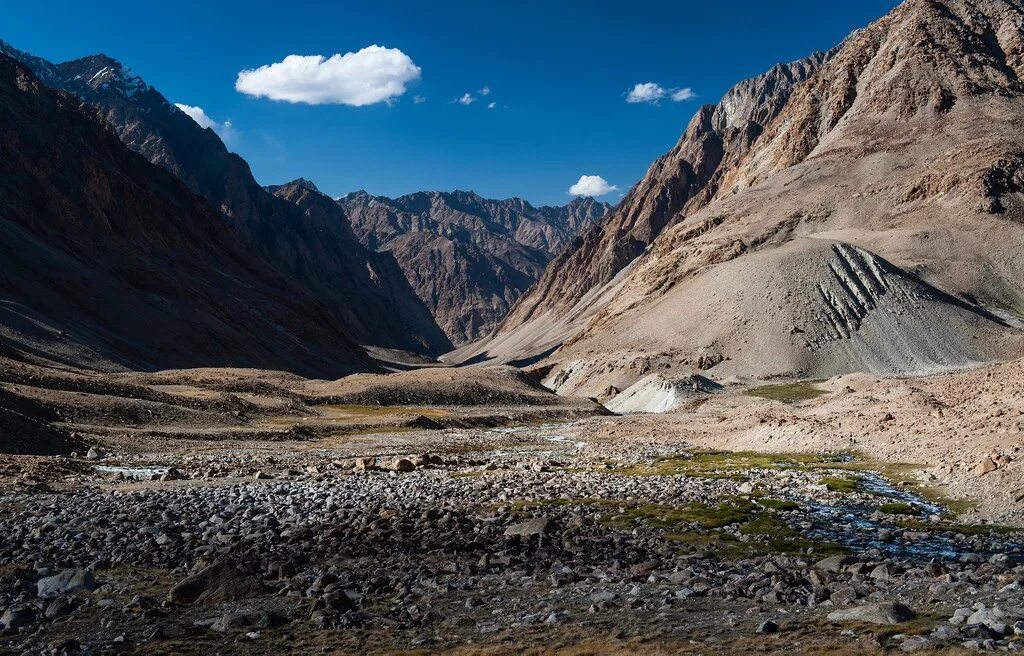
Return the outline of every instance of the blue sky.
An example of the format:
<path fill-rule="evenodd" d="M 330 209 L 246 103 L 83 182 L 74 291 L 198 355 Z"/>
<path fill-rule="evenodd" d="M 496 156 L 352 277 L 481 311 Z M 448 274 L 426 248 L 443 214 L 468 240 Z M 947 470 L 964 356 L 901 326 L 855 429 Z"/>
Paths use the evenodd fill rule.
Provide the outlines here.
<path fill-rule="evenodd" d="M 583 175 L 598 175 L 620 189 L 601 198 L 613 202 L 643 175 L 650 163 L 674 144 L 700 103 L 715 102 L 736 81 L 834 44 L 898 4 L 893 0 L 736 0 L 732 2 L 632 2 L 590 1 L 454 2 L 373 1 L 280 3 L 259 0 L 147 2 L 49 2 L 8 4 L 0 17 L 0 39 L 56 62 L 101 51 L 125 63 L 174 102 L 201 107 L 212 120 L 232 122 L 231 148 L 248 159 L 258 180 L 266 184 L 307 176 L 333 196 L 359 189 L 390 196 L 426 189 L 472 189 L 487 197 L 522 196 L 536 204 L 560 204 L 569 201 L 568 188 Z M 374 44 L 399 51 L 419 68 L 419 77 L 402 83 L 406 91 L 387 102 L 363 105 L 290 103 L 242 94 L 234 88 L 240 71 L 281 62 L 287 55 L 330 55 L 355 52 Z M 695 100 L 628 103 L 627 94 L 636 84 L 652 82 L 666 90 L 693 89 Z M 468 93 L 477 99 L 469 105 L 450 102 Z"/>

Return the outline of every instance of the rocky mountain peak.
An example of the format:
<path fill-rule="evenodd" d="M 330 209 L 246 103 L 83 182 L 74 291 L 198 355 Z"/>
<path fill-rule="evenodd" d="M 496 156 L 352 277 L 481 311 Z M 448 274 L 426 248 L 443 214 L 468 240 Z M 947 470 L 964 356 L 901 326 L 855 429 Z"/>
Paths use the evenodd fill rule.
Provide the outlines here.
<path fill-rule="evenodd" d="M 20 62 L 26 66 L 43 82 L 48 85 L 52 85 L 51 83 L 57 75 L 55 66 L 46 60 L 16 48 L 5 41 L 0 40 L 0 53 L 7 56 L 16 61 Z"/>
<path fill-rule="evenodd" d="M 746 161 L 730 177 L 730 189 L 744 188 L 809 157 L 818 150 L 843 142 L 845 133 L 862 121 L 890 121 L 905 123 L 917 117 L 935 117 L 948 113 L 960 102 L 971 102 L 989 96 L 1007 97 L 1024 95 L 1024 5 L 1016 0 L 908 0 L 887 15 L 848 37 L 816 75 L 796 93 L 766 131 L 764 141 L 772 145 Z"/>
<path fill-rule="evenodd" d="M 501 320 L 513 302 L 539 277 L 548 261 L 585 227 L 600 219 L 609 208 L 606 204 L 582 200 L 563 207 L 535 207 L 520 197 L 500 200 L 487 199 L 469 190 L 415 192 L 393 199 L 368 195 L 365 191 L 350 193 L 339 200 L 359 238 L 369 248 L 393 253 L 414 288 L 452 341 L 458 345 L 486 334 Z"/>
<path fill-rule="evenodd" d="M 102 367 L 181 368 L 201 365 L 279 368 L 333 376 L 374 367 L 363 351 L 351 340 L 347 327 L 303 286 L 283 276 L 240 240 L 237 231 L 176 177 L 135 154 L 85 106 L 46 86 L 15 60 L 0 53 L 0 141 L 5 147 L 0 162 L 0 194 L 4 209 L 0 222 L 1 295 L 6 303 L 0 322 L 6 354 L 21 353 Z M 301 345 L 294 349 L 282 349 L 282 343 Z"/>
<path fill-rule="evenodd" d="M 499 329 L 500 334 L 511 331 L 550 310 L 564 314 L 590 291 L 613 280 L 618 273 L 645 250 L 668 226 L 709 203 L 716 195 L 726 174 L 748 153 L 761 136 L 765 126 L 781 111 L 794 89 L 815 73 L 836 51 L 815 54 L 793 63 L 776 65 L 765 74 L 740 82 L 724 96 L 720 104 L 703 106 L 698 110 L 674 148 L 653 163 L 644 177 L 602 221 L 585 231 L 577 248 L 566 250 L 550 265 L 537 285 L 521 298 Z M 574 315 L 581 319 L 588 313 Z"/>
<path fill-rule="evenodd" d="M 583 234 L 579 247 L 558 258 L 489 339 L 463 352 L 470 358 L 486 353 L 510 361 L 545 353 L 559 393 L 591 393 L 610 382 L 619 388 L 634 381 L 633 364 L 661 357 L 666 368 L 711 370 L 725 375 L 827 377 L 856 370 L 902 375 L 1020 355 L 1021 292 L 1024 204 L 1024 5 L 1020 0 L 909 0 L 830 51 L 772 69 L 731 89 L 718 105 L 700 108 L 675 147 L 652 165 L 645 177 L 601 224 Z"/>
<path fill-rule="evenodd" d="M 152 88 L 144 80 L 118 61 L 104 54 L 96 54 L 61 63 L 56 66 L 57 75 L 61 77 L 61 85 L 80 94 L 87 88 L 97 93 L 110 92 L 129 98 Z"/>
<path fill-rule="evenodd" d="M 256 182 L 246 161 L 227 150 L 214 131 L 203 128 L 120 63 L 105 55 L 94 55 L 52 66 L 37 58 L 24 60 L 30 67 L 57 73 L 46 84 L 79 96 L 102 117 L 126 146 L 174 174 L 195 193 L 202 197 L 238 230 L 239 238 L 273 268 L 310 292 L 360 344 L 439 354 L 452 346 L 397 269 L 366 249 L 354 237 L 334 201 L 308 187 L 308 180 L 291 187 L 303 191 L 295 197 L 311 201 L 305 209 L 289 198 L 278 198 Z"/>
<path fill-rule="evenodd" d="M 306 178 L 301 177 L 294 180 L 278 185 L 268 185 L 264 187 L 270 193 L 275 194 L 282 189 L 292 187 L 305 189 L 314 192 L 321 193 L 314 183 Z"/>

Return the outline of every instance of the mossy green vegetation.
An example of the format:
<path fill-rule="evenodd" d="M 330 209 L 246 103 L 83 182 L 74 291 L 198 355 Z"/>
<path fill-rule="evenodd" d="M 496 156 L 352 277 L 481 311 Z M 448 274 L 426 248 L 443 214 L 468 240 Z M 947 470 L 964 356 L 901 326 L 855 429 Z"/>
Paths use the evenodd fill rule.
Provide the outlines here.
<path fill-rule="evenodd" d="M 631 531 L 639 527 L 661 531 L 664 539 L 687 545 L 692 549 L 709 552 L 723 559 L 738 559 L 770 554 L 803 555 L 814 554 L 823 556 L 846 552 L 840 545 L 804 539 L 778 515 L 775 509 L 786 511 L 800 508 L 795 502 L 776 499 L 758 499 L 756 503 L 741 498 L 727 498 L 717 505 L 695 502 L 676 506 L 664 504 L 631 504 L 625 501 L 594 498 L 557 499 L 527 500 L 492 504 L 493 508 L 513 512 L 524 512 L 546 507 L 575 506 L 603 510 L 602 524 L 616 529 Z"/>
<path fill-rule="evenodd" d="M 821 478 L 821 483 L 830 491 L 845 494 L 856 492 L 862 479 L 858 477 L 834 476 Z"/>
<path fill-rule="evenodd" d="M 778 401 L 789 404 L 793 404 L 814 399 L 827 393 L 815 385 L 820 381 L 800 381 L 792 383 L 768 385 L 751 388 L 745 391 L 746 395 Z"/>
<path fill-rule="evenodd" d="M 804 470 L 839 462 L 838 456 L 814 454 L 773 454 L 745 451 L 732 452 L 724 451 L 699 451 L 691 453 L 663 457 L 649 464 L 638 464 L 613 468 L 609 472 L 623 475 L 640 476 L 666 476 L 681 475 L 704 478 L 726 478 L 736 480 L 748 480 L 743 472 L 752 469 L 799 469 Z"/>
<path fill-rule="evenodd" d="M 327 415 L 339 415 L 343 418 L 357 418 L 403 416 L 421 416 L 433 419 L 445 418 L 451 415 L 450 411 L 441 408 L 412 406 L 393 406 L 350 404 L 329 404 L 312 406 Z"/>
<path fill-rule="evenodd" d="M 771 498 L 760 498 L 756 500 L 758 504 L 765 508 L 779 512 L 785 512 L 798 510 L 801 506 L 794 501 Z"/>
<path fill-rule="evenodd" d="M 638 521 L 655 528 L 671 529 L 687 525 L 695 525 L 704 530 L 719 528 L 747 521 L 751 518 L 755 508 L 752 504 L 740 502 L 736 503 L 727 502 L 716 506 L 696 502 L 678 506 L 650 504 L 628 508 L 624 512 L 611 514 L 605 517 L 605 524 L 625 529 L 632 528 Z"/>
<path fill-rule="evenodd" d="M 919 507 L 909 503 L 901 502 L 891 502 L 879 505 L 878 510 L 883 513 L 895 515 L 908 515 L 912 516 L 921 514 L 921 510 Z"/>
<path fill-rule="evenodd" d="M 787 524 L 772 513 L 764 513 L 745 523 L 739 527 L 739 533 L 746 535 L 769 536 L 784 538 L 794 537 L 798 534 Z"/>
<path fill-rule="evenodd" d="M 948 521 L 932 522 L 909 518 L 898 521 L 901 527 L 910 530 L 933 533 L 941 533 L 960 534 L 968 536 L 985 536 L 993 534 L 1004 535 L 1024 533 L 1024 529 L 1009 526 L 994 524 L 964 524 Z"/>
<path fill-rule="evenodd" d="M 667 530 L 664 537 L 672 541 L 688 544 L 693 548 L 714 553 L 724 559 L 738 559 L 767 554 L 781 554 L 794 555 L 811 553 L 825 555 L 846 553 L 842 547 L 835 544 L 802 539 L 797 532 L 773 512 L 764 512 L 753 504 L 735 501 L 714 506 L 694 503 L 681 507 L 648 505 L 630 509 L 625 512 L 607 516 L 606 523 L 627 530 L 639 522 L 651 527 Z M 732 533 L 720 529 L 738 524 L 738 534 L 746 537 L 742 540 Z"/>
<path fill-rule="evenodd" d="M 848 552 L 842 546 L 829 542 L 821 542 L 800 538 L 798 533 L 771 513 L 756 516 L 740 526 L 738 533 L 745 538 L 741 539 L 734 534 L 721 531 L 691 531 L 666 533 L 665 538 L 675 542 L 683 543 L 694 549 L 712 553 L 725 560 L 735 560 L 770 554 L 797 555 L 814 554 L 821 557 Z"/>

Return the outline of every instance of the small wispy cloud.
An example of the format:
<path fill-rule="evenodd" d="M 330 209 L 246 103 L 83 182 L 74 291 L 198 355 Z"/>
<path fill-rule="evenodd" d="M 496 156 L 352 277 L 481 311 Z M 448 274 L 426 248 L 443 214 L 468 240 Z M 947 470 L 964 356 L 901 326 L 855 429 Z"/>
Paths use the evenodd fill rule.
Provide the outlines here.
<path fill-rule="evenodd" d="M 485 86 L 479 90 L 480 95 L 485 96 L 489 95 L 491 92 L 491 88 L 490 90 L 489 86 Z"/>
<path fill-rule="evenodd" d="M 422 104 L 426 102 L 427 102 L 427 98 L 424 96 L 419 95 L 415 95 L 413 98 L 413 103 L 416 104 Z"/>
<path fill-rule="evenodd" d="M 595 197 L 604 195 L 619 190 L 617 186 L 609 184 L 604 178 L 598 175 L 582 175 L 577 183 L 573 184 L 569 189 L 568 194 L 576 196 L 588 196 Z"/>
<path fill-rule="evenodd" d="M 219 122 L 208 116 L 203 108 L 198 106 L 192 106 L 180 103 L 175 103 L 175 106 L 195 121 L 200 127 L 211 129 L 218 134 L 225 145 L 230 146 L 236 141 L 237 134 L 230 120 Z"/>
<path fill-rule="evenodd" d="M 690 100 L 696 98 L 695 92 L 690 87 L 674 90 L 671 95 L 672 100 L 676 102 L 681 102 Z"/>
<path fill-rule="evenodd" d="M 696 98 L 695 92 L 690 87 L 680 88 L 666 88 L 655 82 L 646 82 L 637 84 L 626 93 L 626 103 L 644 103 L 655 104 L 667 97 L 676 102 L 682 102 Z"/>
<path fill-rule="evenodd" d="M 465 93 L 460 97 L 454 99 L 450 102 L 465 105 L 469 105 L 476 101 L 476 97 L 469 93 Z"/>
<path fill-rule="evenodd" d="M 488 109 L 494 109 L 497 107 L 497 103 L 495 102 L 490 102 L 487 106 Z"/>
<path fill-rule="evenodd" d="M 646 102 L 651 103 L 656 102 L 664 97 L 666 92 L 664 88 L 657 84 L 652 82 L 638 83 L 627 93 L 626 103 L 642 103 Z"/>

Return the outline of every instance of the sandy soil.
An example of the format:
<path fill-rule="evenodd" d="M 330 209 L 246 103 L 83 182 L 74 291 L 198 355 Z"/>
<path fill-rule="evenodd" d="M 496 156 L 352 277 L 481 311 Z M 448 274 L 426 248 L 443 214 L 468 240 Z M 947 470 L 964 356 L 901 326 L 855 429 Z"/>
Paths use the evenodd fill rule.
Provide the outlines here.
<path fill-rule="evenodd" d="M 908 478 L 948 498 L 963 501 L 973 517 L 1024 526 L 1024 417 L 1024 360 L 994 366 L 924 378 L 880 378 L 860 373 L 791 387 L 821 391 L 820 397 L 791 404 L 750 395 L 744 388 L 736 387 L 689 402 L 676 411 L 659 415 L 634 415 L 612 419 L 591 419 L 577 430 L 594 438 L 627 444 L 639 439 L 734 451 L 856 453 L 894 468 L 903 464 Z"/>

